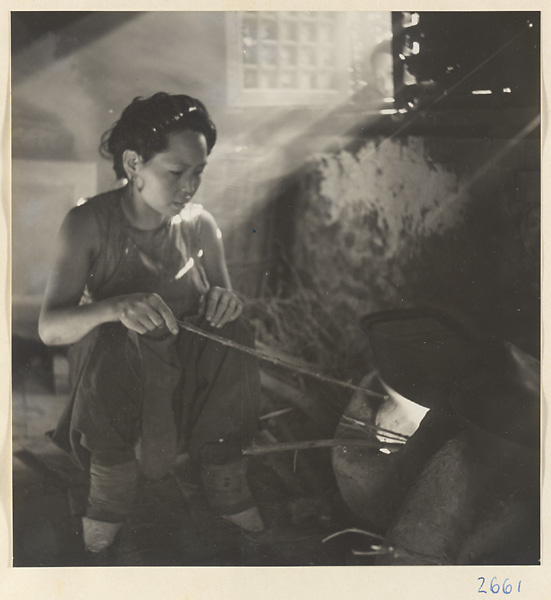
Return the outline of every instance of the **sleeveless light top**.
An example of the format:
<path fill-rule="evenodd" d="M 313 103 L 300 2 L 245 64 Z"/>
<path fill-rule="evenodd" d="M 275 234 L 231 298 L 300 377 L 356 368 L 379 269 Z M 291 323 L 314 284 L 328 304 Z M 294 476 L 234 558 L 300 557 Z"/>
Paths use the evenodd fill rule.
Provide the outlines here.
<path fill-rule="evenodd" d="M 100 237 L 100 250 L 93 263 L 88 277 L 85 291 L 81 303 L 92 302 L 120 295 L 135 293 L 158 293 L 178 319 L 197 314 L 199 299 L 210 288 L 200 260 L 203 253 L 201 242 L 201 205 L 189 203 L 179 214 L 154 230 L 141 230 L 133 227 L 124 214 L 121 203 L 123 190 L 114 190 L 89 199 L 86 204 L 93 210 L 99 227 Z"/>

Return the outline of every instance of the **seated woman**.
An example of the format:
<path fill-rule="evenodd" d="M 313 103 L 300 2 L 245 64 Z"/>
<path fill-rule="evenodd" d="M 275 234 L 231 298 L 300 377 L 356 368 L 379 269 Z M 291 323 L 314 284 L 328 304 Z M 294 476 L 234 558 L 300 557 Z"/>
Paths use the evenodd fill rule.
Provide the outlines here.
<path fill-rule="evenodd" d="M 124 187 L 103 193 L 70 210 L 61 228 L 53 271 L 49 280 L 39 320 L 40 337 L 48 345 L 69 345 L 71 400 L 51 438 L 72 454 L 83 468 L 90 470 L 90 488 L 87 511 L 82 523 L 86 549 L 96 553 L 110 546 L 132 506 L 139 467 L 150 478 L 162 478 L 174 463 L 177 453 L 185 450 L 199 467 L 206 496 L 214 510 L 241 528 L 256 531 L 264 527 L 247 485 L 242 458 L 242 447 L 249 443 L 255 431 L 260 390 L 258 365 L 255 358 L 179 328 L 178 321 L 184 318 L 239 343 L 254 346 L 254 339 L 248 326 L 241 318 L 242 304 L 232 290 L 220 232 L 213 217 L 199 205 L 191 203 L 216 140 L 216 129 L 202 103 L 186 95 L 158 93 L 147 99 L 137 98 L 125 109 L 114 127 L 103 135 L 102 151 L 112 157 L 117 178 L 129 180 Z"/>

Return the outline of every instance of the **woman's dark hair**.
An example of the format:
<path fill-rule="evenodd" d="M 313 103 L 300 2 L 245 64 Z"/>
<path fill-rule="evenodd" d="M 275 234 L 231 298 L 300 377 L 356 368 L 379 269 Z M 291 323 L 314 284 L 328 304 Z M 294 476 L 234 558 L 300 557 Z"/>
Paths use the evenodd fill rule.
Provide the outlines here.
<path fill-rule="evenodd" d="M 103 157 L 113 159 L 113 167 L 118 178 L 127 177 L 122 160 L 124 150 L 133 150 L 139 154 L 146 163 L 157 153 L 167 149 L 169 135 L 180 131 L 191 130 L 203 134 L 206 140 L 208 154 L 213 149 L 217 135 L 216 128 L 203 104 L 198 100 L 186 95 L 171 95 L 163 92 L 159 92 L 148 98 L 137 97 L 123 111 L 120 118 L 113 127 L 104 133 L 101 139 L 100 152 Z"/>

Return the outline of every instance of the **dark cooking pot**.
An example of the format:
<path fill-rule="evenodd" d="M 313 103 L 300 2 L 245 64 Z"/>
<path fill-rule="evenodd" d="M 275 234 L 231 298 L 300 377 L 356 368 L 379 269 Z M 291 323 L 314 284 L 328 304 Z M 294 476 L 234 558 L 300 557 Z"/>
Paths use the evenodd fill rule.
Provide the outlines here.
<path fill-rule="evenodd" d="M 511 351 L 511 347 L 475 328 L 464 318 L 430 308 L 385 311 L 367 315 L 361 319 L 361 326 L 368 338 L 375 364 L 383 381 L 408 399 L 428 408 L 451 407 L 454 413 L 468 424 L 517 443 L 534 447 L 539 445 L 539 362 L 532 358 L 530 377 L 538 377 L 538 385 L 527 383 L 527 370 L 519 366 L 518 354 Z M 535 376 L 535 364 L 538 370 Z"/>

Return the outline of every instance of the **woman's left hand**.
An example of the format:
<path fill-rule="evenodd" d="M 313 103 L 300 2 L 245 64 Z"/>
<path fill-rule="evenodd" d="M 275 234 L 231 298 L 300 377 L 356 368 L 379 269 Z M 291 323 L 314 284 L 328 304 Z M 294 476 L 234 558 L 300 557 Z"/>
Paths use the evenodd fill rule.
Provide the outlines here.
<path fill-rule="evenodd" d="M 221 328 L 226 324 L 237 319 L 243 310 L 243 305 L 234 292 L 228 289 L 214 286 L 210 289 L 205 296 L 202 297 L 200 303 L 200 314 L 203 314 L 212 327 Z"/>

